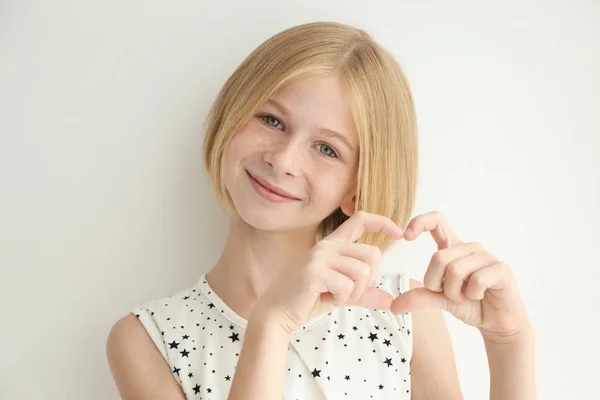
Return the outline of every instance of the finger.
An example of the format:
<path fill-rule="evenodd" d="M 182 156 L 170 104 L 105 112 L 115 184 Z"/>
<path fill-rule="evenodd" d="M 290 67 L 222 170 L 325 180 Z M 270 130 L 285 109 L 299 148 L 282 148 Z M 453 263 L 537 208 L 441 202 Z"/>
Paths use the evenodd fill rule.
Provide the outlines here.
<path fill-rule="evenodd" d="M 367 281 L 371 273 L 371 266 L 363 261 L 352 257 L 338 255 L 331 262 L 331 269 L 348 277 L 354 282 L 353 289 L 348 300 L 349 301 L 356 301 L 362 294 L 369 283 Z"/>
<path fill-rule="evenodd" d="M 333 232 L 324 238 L 333 241 L 346 243 L 350 242 L 354 242 L 360 238 L 365 231 L 374 232 L 381 232 L 394 239 L 400 239 L 402 236 L 402 229 L 389 218 L 378 214 L 369 213 L 362 211 L 358 211 L 341 225 Z"/>
<path fill-rule="evenodd" d="M 453 261 L 471 254 L 485 252 L 484 248 L 481 244 L 473 242 L 468 243 L 460 243 L 454 246 L 440 250 L 433 255 L 426 271 L 423 281 L 424 286 L 433 291 L 440 292 L 443 290 L 444 285 L 443 281 L 446 274 L 446 270 L 449 263 Z"/>
<path fill-rule="evenodd" d="M 371 265 L 377 265 L 382 255 L 381 249 L 377 246 L 361 243 L 350 243 L 348 244 L 343 244 L 340 246 L 338 251 L 340 255 L 343 255 L 348 257 L 352 257 L 360 260 Z"/>
<path fill-rule="evenodd" d="M 414 240 L 423 232 L 430 232 L 436 243 L 439 249 L 447 248 L 456 244 L 461 243 L 460 239 L 454 233 L 440 212 L 436 211 L 432 211 L 418 216 L 412 219 L 409 223 L 405 232 L 404 238 L 407 240 Z"/>
<path fill-rule="evenodd" d="M 440 309 L 446 311 L 448 310 L 448 303 L 449 299 L 442 293 L 434 292 L 424 287 L 419 287 L 405 292 L 394 299 L 390 309 L 392 313 L 397 315 L 410 312 L 429 309 Z"/>
<path fill-rule="evenodd" d="M 479 270 L 472 274 L 468 281 L 465 292 L 467 297 L 474 300 L 479 300 L 483 299 L 486 290 L 491 289 L 498 290 L 506 288 L 510 284 L 511 278 L 511 271 L 503 262 L 497 262 Z"/>
<path fill-rule="evenodd" d="M 334 261 L 331 268 L 324 270 L 322 275 L 325 281 L 326 292 L 322 294 L 321 299 L 328 299 L 334 306 L 349 305 L 356 305 L 362 307 L 376 309 L 389 309 L 394 297 L 389 293 L 380 289 L 368 286 L 365 279 L 365 273 L 368 269 L 368 265 L 359 260 L 353 258 L 341 256 L 338 260 Z"/>
<path fill-rule="evenodd" d="M 367 278 L 361 284 L 360 290 L 354 291 L 360 293 L 368 286 L 372 284 L 376 276 L 382 253 L 380 248 L 376 246 L 360 243 L 351 243 L 343 245 L 339 248 L 339 254 L 345 256 L 354 258 L 362 261 L 367 264 L 369 270 Z"/>
<path fill-rule="evenodd" d="M 372 309 L 385 310 L 389 310 L 394 299 L 391 294 L 383 290 L 373 287 L 367 287 L 362 294 L 362 296 L 355 302 L 348 302 L 347 305 L 358 305 L 356 306 Z"/>
<path fill-rule="evenodd" d="M 327 291 L 321 294 L 321 299 L 324 300 L 328 299 L 335 307 L 340 306 L 346 303 L 352 292 L 354 287 L 354 282 L 347 276 L 332 269 L 325 269 L 321 275 L 324 280 L 324 285 Z"/>
<path fill-rule="evenodd" d="M 446 296 L 455 303 L 460 304 L 465 301 L 467 297 L 465 292 L 462 291 L 465 284 L 470 278 L 472 274 L 479 270 L 488 266 L 496 261 L 495 257 L 489 253 L 476 253 L 450 262 L 446 268 L 443 284 L 443 291 Z"/>

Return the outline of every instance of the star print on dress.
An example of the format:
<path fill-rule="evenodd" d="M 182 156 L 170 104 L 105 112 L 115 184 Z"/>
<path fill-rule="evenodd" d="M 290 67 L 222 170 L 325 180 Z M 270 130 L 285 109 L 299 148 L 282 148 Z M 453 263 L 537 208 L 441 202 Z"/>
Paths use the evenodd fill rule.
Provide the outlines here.
<path fill-rule="evenodd" d="M 396 316 L 387 311 L 345 306 L 314 318 L 292 334 L 287 350 L 283 400 L 341 399 L 410 399 L 410 361 L 412 356 L 411 313 Z M 232 384 L 244 339 L 247 322 L 227 306 L 213 291 L 203 273 L 195 285 L 171 296 L 149 302 L 132 310 L 170 366 L 172 374 L 181 387 L 187 399 L 226 399 Z M 394 297 L 409 288 L 408 278 L 400 274 L 386 274 L 376 280 L 376 287 L 388 291 Z"/>

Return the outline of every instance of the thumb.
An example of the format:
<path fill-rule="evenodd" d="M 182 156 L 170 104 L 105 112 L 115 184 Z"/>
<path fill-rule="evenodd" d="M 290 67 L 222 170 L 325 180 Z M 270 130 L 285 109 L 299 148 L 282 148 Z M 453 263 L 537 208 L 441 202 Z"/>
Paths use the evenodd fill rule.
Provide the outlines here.
<path fill-rule="evenodd" d="M 447 311 L 448 307 L 448 299 L 443 292 L 435 292 L 423 287 L 419 287 L 405 292 L 394 299 L 390 307 L 393 314 L 397 315 L 410 312 L 428 309 L 439 309 Z"/>
<path fill-rule="evenodd" d="M 391 305 L 393 301 L 393 296 L 389 293 L 383 290 L 373 287 L 367 287 L 360 298 L 356 300 L 356 305 L 360 307 L 374 309 L 389 310 Z"/>

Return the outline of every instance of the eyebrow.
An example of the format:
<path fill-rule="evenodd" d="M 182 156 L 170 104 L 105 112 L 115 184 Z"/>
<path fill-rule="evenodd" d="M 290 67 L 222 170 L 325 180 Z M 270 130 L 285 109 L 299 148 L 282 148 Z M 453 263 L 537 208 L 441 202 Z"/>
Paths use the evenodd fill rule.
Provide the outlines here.
<path fill-rule="evenodd" d="M 320 128 L 321 132 L 329 136 L 337 137 L 344 142 L 344 143 L 350 150 L 354 150 L 354 146 L 350 142 L 347 137 L 333 130 L 326 128 Z M 290 114 L 289 110 L 282 104 L 273 99 L 269 99 L 266 103 L 270 103 L 281 112 L 284 116 L 289 116 Z"/>

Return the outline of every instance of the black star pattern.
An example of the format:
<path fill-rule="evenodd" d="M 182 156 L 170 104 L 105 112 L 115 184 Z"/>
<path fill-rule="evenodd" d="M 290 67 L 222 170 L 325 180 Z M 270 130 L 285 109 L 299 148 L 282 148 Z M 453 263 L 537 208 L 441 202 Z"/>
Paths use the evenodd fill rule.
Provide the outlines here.
<path fill-rule="evenodd" d="M 287 346 L 288 354 L 285 371 L 286 376 L 295 378 L 285 380 L 290 394 L 314 386 L 308 380 L 316 380 L 327 398 L 362 398 L 375 400 L 395 397 L 399 400 L 410 399 L 410 353 L 412 344 L 411 331 L 411 314 L 394 315 L 389 312 L 358 307 L 341 307 L 308 322 L 292 335 Z M 148 332 L 167 360 L 175 377 L 188 397 L 196 399 L 226 398 L 235 374 L 245 332 L 238 316 L 231 312 L 209 287 L 205 280 L 200 280 L 194 288 L 185 290 L 176 295 L 154 301 L 132 311 Z M 395 296 L 399 292 L 398 275 L 394 275 L 379 287 Z M 313 365 L 312 372 L 306 365 Z"/>

